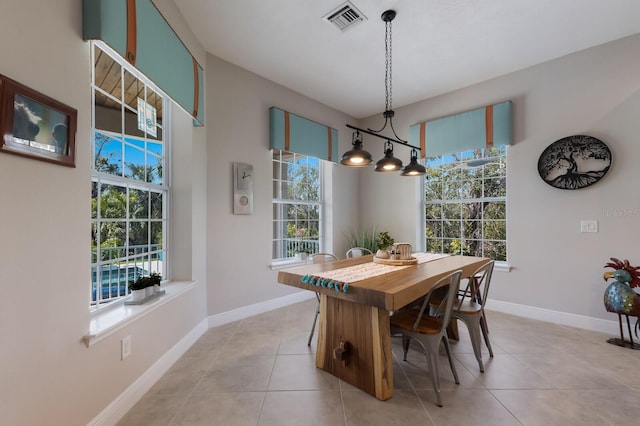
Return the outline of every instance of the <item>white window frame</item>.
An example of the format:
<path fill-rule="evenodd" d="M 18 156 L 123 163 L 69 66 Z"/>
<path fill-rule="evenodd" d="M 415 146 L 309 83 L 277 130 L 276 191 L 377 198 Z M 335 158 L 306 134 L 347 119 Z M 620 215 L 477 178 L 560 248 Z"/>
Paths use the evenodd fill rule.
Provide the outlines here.
<path fill-rule="evenodd" d="M 96 229 L 100 229 L 99 225 L 103 219 L 110 222 L 123 222 L 127 236 L 124 244 L 121 248 L 125 254 L 119 257 L 118 274 L 122 275 L 120 269 L 124 261 L 126 281 L 130 280 L 129 271 L 159 272 L 165 282 L 169 277 L 169 224 L 171 152 L 170 145 L 170 106 L 169 97 L 136 69 L 130 65 L 108 46 L 98 41 L 91 41 L 92 72 L 91 91 L 92 95 L 91 118 L 91 168 L 92 192 L 95 183 L 99 192 L 102 185 L 113 185 L 122 187 L 127 191 L 126 205 L 127 217 L 129 210 L 129 190 L 137 190 L 147 192 L 150 197 L 148 201 L 148 215 L 147 219 L 121 218 L 100 218 L 100 208 L 101 196 L 97 197 L 96 217 L 91 218 L 92 229 L 96 224 Z M 97 132 L 122 139 L 124 152 L 126 143 L 125 138 L 136 139 L 143 142 L 146 168 L 146 157 L 156 153 L 146 149 L 147 137 L 132 136 L 124 133 L 125 123 L 122 115 L 121 133 L 96 128 L 95 111 L 95 91 L 130 109 L 124 102 L 125 87 L 122 87 L 121 100 L 114 98 L 95 84 L 95 51 L 96 47 L 110 56 L 121 68 L 121 82 L 124 75 L 125 70 L 145 85 L 145 92 L 148 87 L 163 98 L 162 108 L 163 116 L 162 124 L 157 124 L 162 131 L 162 140 L 149 138 L 149 142 L 162 143 L 162 184 L 147 182 L 95 170 L 95 137 Z M 100 244 L 100 232 L 96 232 L 97 248 L 91 247 L 91 266 L 92 270 L 89 291 L 90 310 L 94 312 L 124 299 L 129 293 L 125 283 L 125 293 L 119 290 L 114 297 L 109 289 L 109 297 L 102 300 L 102 287 L 97 277 L 103 277 L 102 267 L 109 266 L 108 279 L 112 277 L 113 259 L 102 260 Z M 135 221 L 147 222 L 148 234 L 146 248 L 141 255 L 135 255 L 135 248 L 129 246 L 128 237 L 129 223 Z M 162 204 L 162 215 L 160 219 L 151 217 L 151 193 L 161 194 Z M 151 242 L 151 225 L 159 222 L 162 229 L 162 242 L 159 249 Z M 94 269 L 96 284 L 94 293 Z M 121 287 L 123 283 L 117 283 L 116 287 Z M 147 260 L 141 260 L 146 256 Z"/>
<path fill-rule="evenodd" d="M 275 244 L 299 243 L 301 249 L 317 244 L 317 248 L 313 252 L 322 252 L 326 249 L 325 234 L 325 204 L 324 199 L 325 195 L 325 175 L 326 161 L 315 157 L 289 152 L 294 158 L 299 157 L 310 158 L 318 162 L 318 200 L 309 200 L 291 199 L 277 196 L 276 191 L 277 186 L 282 184 L 281 176 L 276 177 L 276 166 L 280 172 L 280 166 L 283 162 L 275 159 L 271 156 L 272 168 L 273 195 L 272 202 L 274 215 L 272 218 L 272 267 L 287 266 L 297 263 L 305 263 L 306 259 L 304 254 L 300 253 L 300 255 L 273 257 Z M 304 206 L 317 206 L 319 214 L 318 223 L 318 238 L 316 243 L 309 239 L 301 238 L 300 239 L 283 237 L 283 232 L 286 232 L 286 223 L 285 214 L 283 210 L 284 206 L 289 204 L 294 204 Z M 276 209 L 280 209 L 280 215 L 278 219 L 275 215 Z M 281 247 L 277 251 L 281 251 L 285 248 Z M 280 152 L 287 152 L 283 150 Z"/>
<path fill-rule="evenodd" d="M 505 260 L 496 260 L 496 266 L 503 270 L 509 270 L 508 261 L 508 237 L 507 233 L 508 219 L 506 213 L 508 206 L 507 199 L 508 195 L 505 181 L 505 192 L 504 196 L 492 197 L 483 197 L 473 199 L 453 198 L 444 199 L 444 197 L 434 200 L 427 200 L 427 186 L 429 177 L 429 173 L 426 174 L 421 186 L 422 209 L 421 220 L 421 241 L 424 246 L 425 251 L 429 249 L 426 233 L 427 226 L 426 209 L 428 205 L 439 204 L 451 204 L 471 202 L 504 202 L 505 206 L 505 240 L 495 240 L 505 244 Z M 460 153 L 456 153 L 440 156 L 435 158 L 450 157 L 457 157 L 456 164 L 460 167 L 466 167 L 476 159 L 485 157 L 485 150 L 475 151 L 470 150 Z M 503 176 L 506 180 L 507 172 L 507 146 L 498 148 L 503 149 L 503 154 L 492 158 L 504 168 Z M 484 227 L 485 219 L 483 215 L 479 220 L 481 231 Z M 429 163 L 434 161 L 433 157 L 426 160 L 426 166 L 428 170 L 434 167 L 429 167 Z M 482 236 L 479 240 L 484 247 L 483 242 L 488 240 L 484 238 L 484 232 L 482 231 Z M 442 249 L 445 238 L 442 236 L 440 248 Z M 480 165 L 477 169 L 480 172 L 485 165 Z M 461 223 L 465 220 L 461 214 L 460 219 Z M 482 177 L 483 187 L 486 179 Z M 441 222 L 445 221 L 444 217 L 441 217 Z M 451 254 L 464 254 L 462 252 Z M 484 256 L 484 248 L 482 254 Z"/>

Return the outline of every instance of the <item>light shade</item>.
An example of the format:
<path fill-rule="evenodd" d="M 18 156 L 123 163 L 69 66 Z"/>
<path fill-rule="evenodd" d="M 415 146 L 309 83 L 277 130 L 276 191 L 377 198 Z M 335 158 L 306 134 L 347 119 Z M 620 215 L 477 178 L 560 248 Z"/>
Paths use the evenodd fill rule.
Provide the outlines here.
<path fill-rule="evenodd" d="M 362 138 L 359 132 L 355 132 L 353 135 L 353 139 L 352 142 L 353 148 L 343 154 L 342 159 L 340 163 L 347 166 L 356 167 L 364 167 L 369 165 L 373 162 L 371 154 L 362 148 Z"/>
<path fill-rule="evenodd" d="M 412 149 L 411 154 L 411 159 L 409 164 L 402 170 L 401 176 L 418 176 L 426 174 L 426 170 L 424 166 L 420 165 L 417 161 L 417 151 L 414 149 Z"/>
<path fill-rule="evenodd" d="M 389 140 L 385 144 L 385 156 L 380 160 L 376 163 L 375 171 L 380 172 L 388 172 L 397 171 L 401 169 L 403 165 L 401 160 L 398 159 L 393 156 L 393 145 Z"/>

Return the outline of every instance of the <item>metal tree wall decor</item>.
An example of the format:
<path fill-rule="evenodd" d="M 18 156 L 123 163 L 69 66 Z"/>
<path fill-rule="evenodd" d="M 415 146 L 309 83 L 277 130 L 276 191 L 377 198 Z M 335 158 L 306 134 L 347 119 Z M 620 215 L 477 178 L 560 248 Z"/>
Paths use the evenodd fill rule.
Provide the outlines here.
<path fill-rule="evenodd" d="M 547 184 L 560 189 L 580 189 L 593 184 L 602 178 L 609 170 L 611 163 L 611 152 L 605 143 L 595 137 L 584 135 L 575 135 L 560 139 L 548 146 L 541 155 L 538 162 L 538 171 L 541 177 Z"/>

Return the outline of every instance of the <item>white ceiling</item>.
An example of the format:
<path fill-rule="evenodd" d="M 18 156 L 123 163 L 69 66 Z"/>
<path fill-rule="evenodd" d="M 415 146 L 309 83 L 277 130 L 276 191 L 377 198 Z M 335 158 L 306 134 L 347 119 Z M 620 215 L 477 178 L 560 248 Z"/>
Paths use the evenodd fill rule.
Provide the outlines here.
<path fill-rule="evenodd" d="M 342 31 L 321 19 L 346 0 L 173 0 L 207 52 L 357 118 L 361 118 L 383 112 L 385 104 L 384 71 L 384 23 L 380 17 L 383 11 L 393 8 L 398 14 L 392 24 L 392 104 L 395 108 L 515 71 L 581 50 L 640 32 L 640 0 L 350 0 L 368 19 Z"/>

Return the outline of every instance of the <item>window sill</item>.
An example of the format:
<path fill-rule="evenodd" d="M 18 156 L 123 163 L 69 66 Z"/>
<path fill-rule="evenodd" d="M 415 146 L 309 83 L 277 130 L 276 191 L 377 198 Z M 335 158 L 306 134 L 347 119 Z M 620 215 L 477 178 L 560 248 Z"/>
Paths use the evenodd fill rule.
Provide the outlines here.
<path fill-rule="evenodd" d="M 88 348 L 94 345 L 129 324 L 133 321 L 146 315 L 173 299 L 195 287 L 195 281 L 189 281 L 187 282 L 172 282 L 162 286 L 166 293 L 158 298 L 150 301 L 142 305 L 125 305 L 124 301 L 131 297 L 113 303 L 113 306 L 92 313 L 90 324 L 90 331 L 81 338 Z"/>
<path fill-rule="evenodd" d="M 298 266 L 302 266 L 311 263 L 311 257 L 308 257 L 307 260 L 301 260 L 293 258 L 285 260 L 278 261 L 274 261 L 268 266 L 272 270 L 277 270 L 294 267 Z"/>
<path fill-rule="evenodd" d="M 496 262 L 494 265 L 494 271 L 503 272 L 510 272 L 510 271 L 512 267 L 511 265 L 505 262 Z"/>

